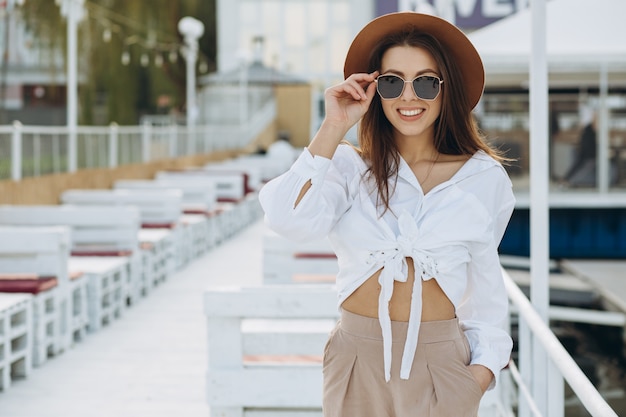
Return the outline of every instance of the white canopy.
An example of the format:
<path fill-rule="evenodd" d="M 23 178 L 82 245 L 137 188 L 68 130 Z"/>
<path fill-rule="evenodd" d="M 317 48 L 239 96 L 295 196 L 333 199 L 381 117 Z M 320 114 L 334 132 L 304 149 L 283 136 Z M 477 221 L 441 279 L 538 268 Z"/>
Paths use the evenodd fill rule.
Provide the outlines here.
<path fill-rule="evenodd" d="M 599 72 L 604 68 L 610 73 L 609 82 L 626 82 L 626 0 L 549 0 L 547 4 L 547 58 L 551 75 L 558 74 L 558 79 L 551 77 L 551 84 L 557 83 L 578 85 L 581 81 L 597 84 Z M 487 74 L 487 82 L 491 85 L 515 84 L 527 81 L 531 43 L 531 18 L 530 9 L 526 9 L 469 34 L 469 37 L 483 58 Z"/>

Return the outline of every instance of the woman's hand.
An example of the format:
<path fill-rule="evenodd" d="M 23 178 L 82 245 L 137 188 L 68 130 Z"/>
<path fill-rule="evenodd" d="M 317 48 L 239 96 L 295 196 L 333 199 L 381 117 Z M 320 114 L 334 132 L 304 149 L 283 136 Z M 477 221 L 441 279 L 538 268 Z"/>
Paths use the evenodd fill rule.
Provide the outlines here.
<path fill-rule="evenodd" d="M 379 73 L 376 71 L 370 74 L 354 74 L 341 83 L 329 88 L 325 92 L 325 102 L 326 116 L 317 132 L 308 147 L 309 153 L 331 159 L 337 147 L 351 127 L 356 124 L 367 110 L 376 92 L 375 78 Z"/>
<path fill-rule="evenodd" d="M 367 110 L 376 92 L 375 78 L 378 76 L 378 70 L 370 74 L 361 73 L 352 75 L 341 83 L 329 88 L 325 92 L 325 112 L 326 110 L 325 122 L 330 123 L 336 126 L 345 128 L 346 131 L 356 124 Z"/>
<path fill-rule="evenodd" d="M 469 365 L 468 368 L 470 372 L 481 388 L 483 393 L 485 392 L 491 383 L 494 377 L 492 372 L 489 369 L 482 365 L 475 364 L 473 365 Z"/>

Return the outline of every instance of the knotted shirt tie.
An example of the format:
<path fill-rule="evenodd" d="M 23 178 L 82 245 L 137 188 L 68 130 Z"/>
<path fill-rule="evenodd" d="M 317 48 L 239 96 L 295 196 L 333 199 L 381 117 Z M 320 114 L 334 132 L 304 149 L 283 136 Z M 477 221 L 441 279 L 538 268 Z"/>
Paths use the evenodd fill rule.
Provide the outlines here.
<path fill-rule="evenodd" d="M 403 212 L 398 221 L 400 233 L 396 240 L 390 247 L 370 253 L 368 262 L 382 266 L 378 281 L 381 287 L 378 311 L 380 325 L 382 330 L 385 380 L 389 382 L 391 375 L 392 345 L 391 322 L 389 311 L 389 303 L 392 297 L 394 285 L 394 281 L 406 282 L 408 278 L 408 265 L 405 258 L 411 257 L 414 263 L 415 277 L 411 298 L 411 303 L 407 334 L 402 358 L 400 379 L 408 379 L 416 350 L 421 319 L 422 305 L 422 280 L 428 280 L 438 275 L 437 263 L 428 250 L 419 247 L 417 226 L 413 218 L 408 212 Z"/>

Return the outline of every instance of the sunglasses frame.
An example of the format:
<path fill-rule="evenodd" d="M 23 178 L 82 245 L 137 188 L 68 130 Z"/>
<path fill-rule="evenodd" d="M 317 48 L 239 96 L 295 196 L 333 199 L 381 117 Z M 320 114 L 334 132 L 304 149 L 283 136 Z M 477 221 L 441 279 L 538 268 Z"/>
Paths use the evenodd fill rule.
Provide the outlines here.
<path fill-rule="evenodd" d="M 441 84 L 443 84 L 444 80 L 437 76 L 433 75 L 422 75 L 418 76 L 411 80 L 404 80 L 401 76 L 394 74 L 382 74 L 375 79 L 377 91 L 382 100 L 392 100 L 397 99 L 402 96 L 407 83 L 410 83 L 412 89 L 415 96 L 420 99 L 426 101 L 433 101 L 437 99 L 442 91 Z M 419 79 L 424 77 L 429 78 L 433 78 L 439 81 L 439 89 L 436 96 L 434 98 L 430 99 L 420 97 L 415 90 L 414 82 Z M 385 98 L 382 94 L 379 89 L 379 85 L 378 80 L 382 77 L 395 77 L 404 82 L 401 90 L 398 96 L 390 98 Z"/>

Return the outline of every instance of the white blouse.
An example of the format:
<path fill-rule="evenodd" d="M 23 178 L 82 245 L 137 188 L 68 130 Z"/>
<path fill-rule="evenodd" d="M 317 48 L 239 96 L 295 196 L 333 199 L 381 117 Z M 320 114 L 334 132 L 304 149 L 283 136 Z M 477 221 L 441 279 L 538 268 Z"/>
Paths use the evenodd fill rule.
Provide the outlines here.
<path fill-rule="evenodd" d="M 389 382 L 391 365 L 391 325 L 388 304 L 392 296 L 394 280 L 405 282 L 408 275 L 407 256 L 413 259 L 417 276 L 424 280 L 435 279 L 452 303 L 471 348 L 471 364 L 483 364 L 497 377 L 509 360 L 513 342 L 504 328 L 508 315 L 508 301 L 502 278 L 497 249 L 513 210 L 515 202 L 509 178 L 501 165 L 481 150 L 472 156 L 451 179 L 440 184 L 424 195 L 419 182 L 406 162 L 401 158 L 395 191 L 390 198 L 390 208 L 381 218 L 382 209 L 378 206 L 375 182 L 367 176 L 368 166 L 351 146 L 341 144 L 331 159 L 311 155 L 306 148 L 288 171 L 267 183 L 260 191 L 259 199 L 265 212 L 266 223 L 276 232 L 292 240 L 301 241 L 328 238 L 337 256 L 339 269 L 336 281 L 339 305 L 372 275 L 382 268 L 379 280 L 381 288 L 378 313 L 383 337 L 385 378 Z M 408 380 L 417 344 L 422 310 L 422 282 L 416 278 L 412 296 L 407 338 L 402 358 L 400 377 Z M 310 179 L 312 185 L 296 207 L 296 201 L 303 187 Z"/>

